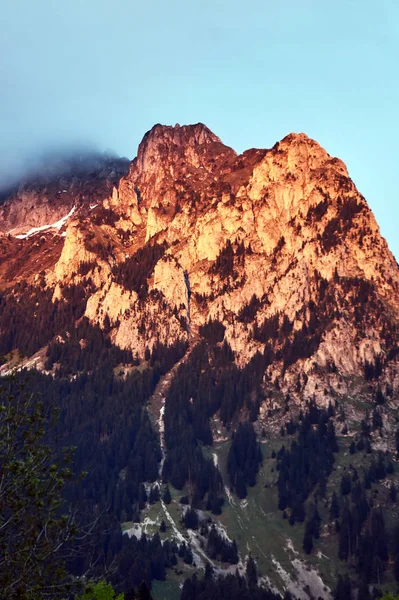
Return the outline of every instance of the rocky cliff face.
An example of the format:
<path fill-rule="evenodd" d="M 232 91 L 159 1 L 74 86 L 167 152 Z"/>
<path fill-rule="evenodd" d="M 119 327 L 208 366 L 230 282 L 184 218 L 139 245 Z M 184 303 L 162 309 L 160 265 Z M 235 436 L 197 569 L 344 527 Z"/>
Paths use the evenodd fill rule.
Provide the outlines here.
<path fill-rule="evenodd" d="M 73 210 L 81 214 L 87 214 L 91 207 L 103 201 L 112 191 L 113 186 L 117 184 L 121 177 L 127 173 L 130 161 L 105 155 L 87 153 L 80 156 L 58 156 L 48 157 L 42 161 L 34 172 L 24 178 L 20 183 L 9 190 L 0 191 L 0 233 L 24 236 L 35 228 L 61 228 L 67 215 Z"/>
<path fill-rule="evenodd" d="M 60 189 L 55 196 L 45 187 L 21 190 L 6 200 L 0 211 L 0 230 L 14 234 L 64 217 L 75 206 L 87 206 L 68 217 L 64 238 L 51 253 L 49 233 L 38 248 L 36 235 L 23 240 L 7 240 L 8 244 L 17 244 L 11 256 L 34 255 L 39 266 L 44 255 L 45 284 L 57 299 L 63 286 L 90 281 L 85 311 L 90 320 L 103 326 L 109 319 L 112 341 L 142 357 L 156 342 L 198 341 L 204 324 L 218 320 L 225 328 L 224 339 L 231 345 L 237 364 L 245 365 L 258 353 L 271 352 L 272 359 L 265 366 L 264 382 L 273 382 L 283 391 L 298 397 L 312 397 L 321 388 L 345 394 L 348 378 L 363 378 L 365 366 L 379 364 L 379 383 L 394 395 L 399 388 L 397 356 L 399 305 L 399 269 L 366 202 L 349 177 L 345 165 L 303 134 L 290 134 L 270 150 L 250 150 L 238 156 L 202 124 L 190 126 L 155 126 L 143 139 L 127 173 L 120 179 L 122 168 L 106 169 L 98 187 L 98 179 L 79 188 L 78 197 L 72 194 L 75 184 L 71 182 L 67 202 Z M 23 263 L 3 272 L 3 286 L 34 275 Z"/>

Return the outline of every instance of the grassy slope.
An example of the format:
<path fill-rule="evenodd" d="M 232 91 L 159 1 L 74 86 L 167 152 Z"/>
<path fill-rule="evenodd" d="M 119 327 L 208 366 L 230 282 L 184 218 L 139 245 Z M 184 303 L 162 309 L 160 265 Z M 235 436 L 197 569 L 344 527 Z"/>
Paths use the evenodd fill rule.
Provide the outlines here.
<path fill-rule="evenodd" d="M 304 588 L 309 579 L 323 590 L 323 585 L 317 581 L 315 570 L 319 573 L 323 582 L 332 589 L 335 585 L 338 573 L 347 572 L 347 565 L 339 560 L 337 554 L 337 535 L 328 527 L 329 504 L 319 502 L 318 506 L 322 521 L 321 537 L 316 542 L 311 556 L 303 554 L 302 545 L 304 524 L 289 525 L 288 520 L 284 520 L 278 508 L 277 490 L 275 484 L 278 475 L 275 470 L 276 460 L 271 458 L 272 450 L 279 450 L 282 444 L 289 445 L 293 437 L 276 435 L 271 438 L 262 441 L 263 462 L 254 488 L 249 488 L 247 500 L 239 501 L 234 494 L 229 501 L 227 493 L 222 515 L 218 516 L 211 515 L 212 519 L 223 527 L 230 538 L 236 540 L 240 555 L 243 561 L 250 551 L 257 562 L 260 574 L 267 577 L 280 591 L 290 586 L 291 591 L 305 598 Z M 329 480 L 327 492 L 329 498 L 335 489 L 338 495 L 342 474 L 351 465 L 357 469 L 360 479 L 373 457 L 361 451 L 351 456 L 348 448 L 358 428 L 354 423 L 348 436 L 338 436 L 340 451 L 336 456 L 334 468 Z M 168 582 L 153 582 L 153 593 L 155 600 L 177 600 L 179 596 L 179 586 L 193 569 L 179 562 L 178 568 L 168 573 Z M 391 527 L 399 521 L 399 507 L 388 499 L 388 485 L 391 480 L 398 481 L 398 475 L 396 471 L 383 482 L 374 485 L 371 493 L 375 505 L 382 504 L 387 506 L 386 514 L 387 528 Z M 159 530 L 160 523 L 163 517 L 169 526 L 164 536 L 174 535 L 161 506 L 158 502 L 143 513 L 143 519 L 157 520 L 157 525 L 148 525 L 145 530 L 151 534 Z M 228 486 L 228 477 L 226 467 L 230 441 L 221 441 L 205 452 L 215 454 L 224 480 Z M 173 502 L 167 508 L 181 534 L 187 539 L 187 533 L 180 523 L 180 507 L 177 500 L 186 492 L 172 489 Z M 383 588 L 390 591 L 397 588 L 389 574 Z M 363 412 L 366 407 L 358 404 L 350 408 Z M 336 424 L 338 435 L 343 425 Z M 301 571 L 298 575 L 298 564 Z"/>

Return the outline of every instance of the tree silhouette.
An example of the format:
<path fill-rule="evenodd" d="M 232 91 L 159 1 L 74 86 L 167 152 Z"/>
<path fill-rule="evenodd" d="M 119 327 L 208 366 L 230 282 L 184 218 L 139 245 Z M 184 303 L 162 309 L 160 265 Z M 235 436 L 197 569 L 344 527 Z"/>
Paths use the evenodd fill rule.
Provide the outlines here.
<path fill-rule="evenodd" d="M 12 378 L 4 381 L 0 394 L 0 587 L 4 598 L 12 599 L 27 598 L 34 600 L 48 597 L 55 598 L 63 594 L 65 589 L 62 583 L 66 573 L 62 551 L 75 536 L 77 528 L 74 516 L 71 512 L 64 514 L 62 491 L 66 482 L 73 478 L 71 467 L 72 451 L 65 449 L 55 455 L 48 442 L 54 423 L 54 416 L 49 416 L 41 399 L 23 389 L 19 389 L 19 395 L 14 394 L 15 382 Z"/>

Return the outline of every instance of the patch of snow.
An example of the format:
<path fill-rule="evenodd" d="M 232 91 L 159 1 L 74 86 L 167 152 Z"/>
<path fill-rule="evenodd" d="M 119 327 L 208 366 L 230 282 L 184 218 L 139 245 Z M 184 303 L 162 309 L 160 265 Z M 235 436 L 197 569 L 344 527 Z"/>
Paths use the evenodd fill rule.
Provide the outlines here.
<path fill-rule="evenodd" d="M 41 358 L 39 355 L 27 361 L 25 360 L 20 364 L 7 369 L 7 365 L 5 365 L 0 369 L 0 376 L 4 377 L 12 375 L 25 369 L 36 369 Z"/>
<path fill-rule="evenodd" d="M 298 583 L 293 581 L 289 573 L 285 571 L 279 562 L 275 558 L 272 554 L 271 559 L 276 571 L 283 583 L 284 589 L 290 592 L 295 596 L 302 598 L 304 598 L 303 594 L 303 590 L 299 587 Z"/>
<path fill-rule="evenodd" d="M 295 596 L 304 599 L 316 597 L 325 600 L 332 600 L 331 591 L 324 583 L 316 570 L 308 567 L 306 563 L 296 558 L 291 562 L 296 572 L 296 580 L 292 578 L 290 574 L 285 570 L 272 554 L 271 559 L 274 566 L 283 583 L 285 589 Z M 308 586 L 310 594 L 307 594 L 304 589 Z"/>
<path fill-rule="evenodd" d="M 286 548 L 296 555 L 300 554 L 295 550 L 295 549 L 293 545 L 292 539 L 288 538 L 287 537 Z"/>
<path fill-rule="evenodd" d="M 124 531 L 124 533 L 131 537 L 133 536 L 140 540 L 143 533 L 147 535 L 152 533 L 151 528 L 155 526 L 160 526 L 158 520 L 153 520 L 146 516 L 141 523 L 134 523 L 132 527 Z"/>
<path fill-rule="evenodd" d="M 215 523 L 215 527 L 220 536 L 230 543 L 232 543 L 232 540 L 228 535 L 225 529 L 221 523 L 220 524 L 220 520 L 218 523 Z"/>
<path fill-rule="evenodd" d="M 163 420 L 165 409 L 165 405 L 163 405 L 160 410 L 160 414 L 159 425 L 162 429 L 163 431 L 164 425 Z"/>
<path fill-rule="evenodd" d="M 138 524 L 133 524 L 135 525 L 131 528 L 127 529 L 124 533 L 130 537 L 136 537 L 137 539 L 141 539 L 143 531 L 142 530 L 141 526 Z"/>
<path fill-rule="evenodd" d="M 176 538 L 177 539 L 181 542 L 185 542 L 185 539 L 178 529 L 175 522 L 169 512 L 163 500 L 161 498 L 161 504 L 164 511 L 164 513 L 167 519 L 171 525 Z"/>
<path fill-rule="evenodd" d="M 214 452 L 213 453 L 212 452 L 214 465 L 217 469 L 218 467 L 218 457 L 216 453 Z"/>
<path fill-rule="evenodd" d="M 164 422 L 165 402 L 165 398 L 163 398 L 163 403 L 160 410 L 160 415 L 158 421 L 159 434 L 160 442 L 160 446 L 162 455 L 160 463 L 158 472 L 159 478 L 161 478 L 164 464 L 166 456 L 165 448 L 164 431 Z"/>
<path fill-rule="evenodd" d="M 197 567 L 205 569 L 206 562 L 209 562 L 213 567 L 215 566 L 211 559 L 207 556 L 205 552 L 201 547 L 201 543 L 198 535 L 193 530 L 189 529 L 187 531 L 189 538 L 190 546 L 193 553 L 193 557 Z"/>
<path fill-rule="evenodd" d="M 153 520 L 148 517 L 145 517 L 144 522 L 143 520 L 143 525 L 144 527 L 156 525 L 158 524 L 156 520 Z"/>
<path fill-rule="evenodd" d="M 56 229 L 60 230 L 64 225 L 69 217 L 75 212 L 76 208 L 74 205 L 73 207 L 66 216 L 62 218 L 58 221 L 54 223 L 30 229 L 27 233 L 14 236 L 18 239 L 25 239 L 39 232 L 44 231 L 48 229 Z"/>
<path fill-rule="evenodd" d="M 233 497 L 227 485 L 224 485 L 224 490 L 231 506 L 235 506 L 235 502 Z"/>
<path fill-rule="evenodd" d="M 152 489 L 157 487 L 160 493 L 161 489 L 161 485 L 158 479 L 157 481 L 153 482 L 144 482 L 143 484 L 146 491 L 147 496 L 149 497 Z"/>
<path fill-rule="evenodd" d="M 304 586 L 309 586 L 310 589 L 313 596 L 318 598 L 322 598 L 326 600 L 330 600 L 332 598 L 331 594 L 331 590 L 326 586 L 320 576 L 315 569 L 311 568 L 309 569 L 304 562 L 298 559 L 294 559 L 292 563 L 294 567 L 297 572 L 297 576 L 300 583 Z"/>
<path fill-rule="evenodd" d="M 227 485 L 224 485 L 224 489 L 230 505 L 234 507 L 235 503 L 233 497 Z M 219 469 L 219 465 L 218 456 L 215 451 L 212 454 L 213 458 L 214 466 Z"/>
<path fill-rule="evenodd" d="M 258 578 L 258 586 L 265 589 L 269 590 L 276 594 L 279 594 L 279 591 L 269 578 L 268 576 L 263 576 Z"/>

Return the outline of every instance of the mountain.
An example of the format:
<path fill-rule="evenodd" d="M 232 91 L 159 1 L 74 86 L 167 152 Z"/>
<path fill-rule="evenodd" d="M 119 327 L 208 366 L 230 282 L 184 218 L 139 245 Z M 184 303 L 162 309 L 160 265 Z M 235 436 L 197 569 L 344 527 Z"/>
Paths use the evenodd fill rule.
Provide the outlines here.
<path fill-rule="evenodd" d="M 26 176 L 19 182 L 10 187 L 0 189 L 0 221 L 1 233 L 15 235 L 25 235 L 32 229 L 57 222 L 64 217 L 73 208 L 83 210 L 89 210 L 90 206 L 102 201 L 112 192 L 113 186 L 117 184 L 120 178 L 128 172 L 130 161 L 105 154 L 98 154 L 86 151 L 80 154 L 58 154 L 46 155 L 37 160 L 37 167 L 32 167 Z"/>
<path fill-rule="evenodd" d="M 85 312 L 89 319 L 102 325 L 107 314 L 110 321 L 113 341 L 122 348 L 130 348 L 141 356 L 158 341 L 186 341 L 210 320 L 218 320 L 225 328 L 225 336 L 241 366 L 246 363 L 271 340 L 277 354 L 272 376 L 285 372 L 281 384 L 290 392 L 298 371 L 311 375 L 303 391 L 311 398 L 318 380 L 314 365 L 335 365 L 341 375 L 361 375 L 367 362 L 382 361 L 385 381 L 396 390 L 396 363 L 390 363 L 395 350 L 399 304 L 399 269 L 363 197 L 358 193 L 342 162 L 329 156 L 317 143 L 302 134 L 290 134 L 270 150 L 251 150 L 238 157 L 202 124 L 182 127 L 156 126 L 145 136 L 125 177 L 112 160 L 102 171 L 84 174 L 75 193 L 76 177 L 70 177 L 70 189 L 64 196 L 61 189 L 66 180 L 24 187 L 3 204 L 2 231 L 13 234 L 11 214 L 18 215 L 18 232 L 60 221 L 75 208 L 65 232 L 65 239 L 45 273 L 46 285 L 54 287 L 57 296 L 60 284 L 76 284 L 90 276 L 97 290 L 89 296 Z M 38 244 L 35 234 L 17 245 L 21 253 L 34 253 L 30 246 Z M 24 265 L 12 278 L 26 278 Z M 137 263 L 144 273 L 131 276 Z M 334 377 L 329 377 L 330 386 L 337 387 Z M 28 199 L 28 193 L 35 194 L 36 201 Z M 85 276 L 78 272 L 85 265 Z M 109 189 L 119 176 L 118 184 Z"/>
<path fill-rule="evenodd" d="M 39 389 L 46 394 L 52 380 L 65 411 L 66 440 L 82 442 L 89 429 L 92 443 L 119 457 L 116 464 L 104 470 L 88 447 L 80 451 L 81 467 L 91 464 L 94 490 L 105 477 L 114 512 L 121 522 L 153 517 L 153 508 L 138 500 L 140 485 L 149 481 L 172 485 L 174 510 L 180 489 L 194 511 L 221 513 L 218 526 L 236 537 L 241 561 L 249 549 L 256 558 L 261 575 L 279 590 L 290 589 L 298 595 L 298 582 L 309 587 L 306 597 L 316 594 L 327 597 L 314 570 L 308 577 L 298 565 L 292 538 L 308 514 L 305 535 L 316 541 L 313 512 L 330 505 L 338 469 L 354 478 L 362 468 L 365 474 L 383 454 L 396 456 L 396 415 L 399 392 L 399 268 L 380 232 L 370 208 L 351 180 L 344 164 L 304 134 L 290 134 L 269 150 L 251 149 L 238 156 L 203 124 L 184 126 L 154 126 L 143 138 L 134 161 L 97 157 L 30 179 L 4 198 L 0 207 L 0 352 L 7 357 L 2 373 L 17 365 L 36 367 Z M 243 532 L 244 510 L 258 512 L 259 527 L 265 527 L 280 508 L 289 519 L 278 518 L 279 546 L 285 547 L 282 558 Z M 324 513 L 323 548 L 317 552 L 329 556 L 330 566 L 313 552 L 313 566 L 321 569 L 331 588 L 336 582 L 336 536 Z M 346 557 L 358 578 L 367 559 L 358 567 L 360 539 L 376 514 L 367 496 L 368 512 L 358 527 L 356 548 L 350 548 Z M 135 418 L 145 410 L 145 424 L 123 422 L 128 409 L 122 397 L 132 384 L 140 406 Z M 187 540 L 199 565 L 204 564 L 203 544 L 209 544 L 209 530 L 199 541 L 186 522 Z M 386 457 L 382 490 L 395 486 L 395 464 Z M 77 407 L 77 381 L 83 393 L 93 394 L 93 405 Z M 118 474 L 134 463 L 130 488 L 118 483 Z M 179 541 L 181 527 L 163 502 L 162 507 Z M 298 443 L 302 462 L 296 466 L 301 479 L 292 490 L 293 471 Z M 351 501 L 354 507 L 370 493 L 362 487 Z M 310 449 L 321 456 L 309 475 Z M 341 499 L 341 514 L 352 509 L 344 492 Z M 293 579 L 281 566 L 288 556 Z M 94 378 L 88 393 L 81 377 Z M 104 501 L 101 493 L 91 493 L 93 503 Z M 388 503 L 382 491 L 375 507 Z M 369 584 L 379 583 L 374 568 Z M 126 445 L 125 454 L 118 449 L 118 439 Z M 73 387 L 65 392 L 65 380 Z M 279 531 L 289 521 L 288 530 Z"/>

